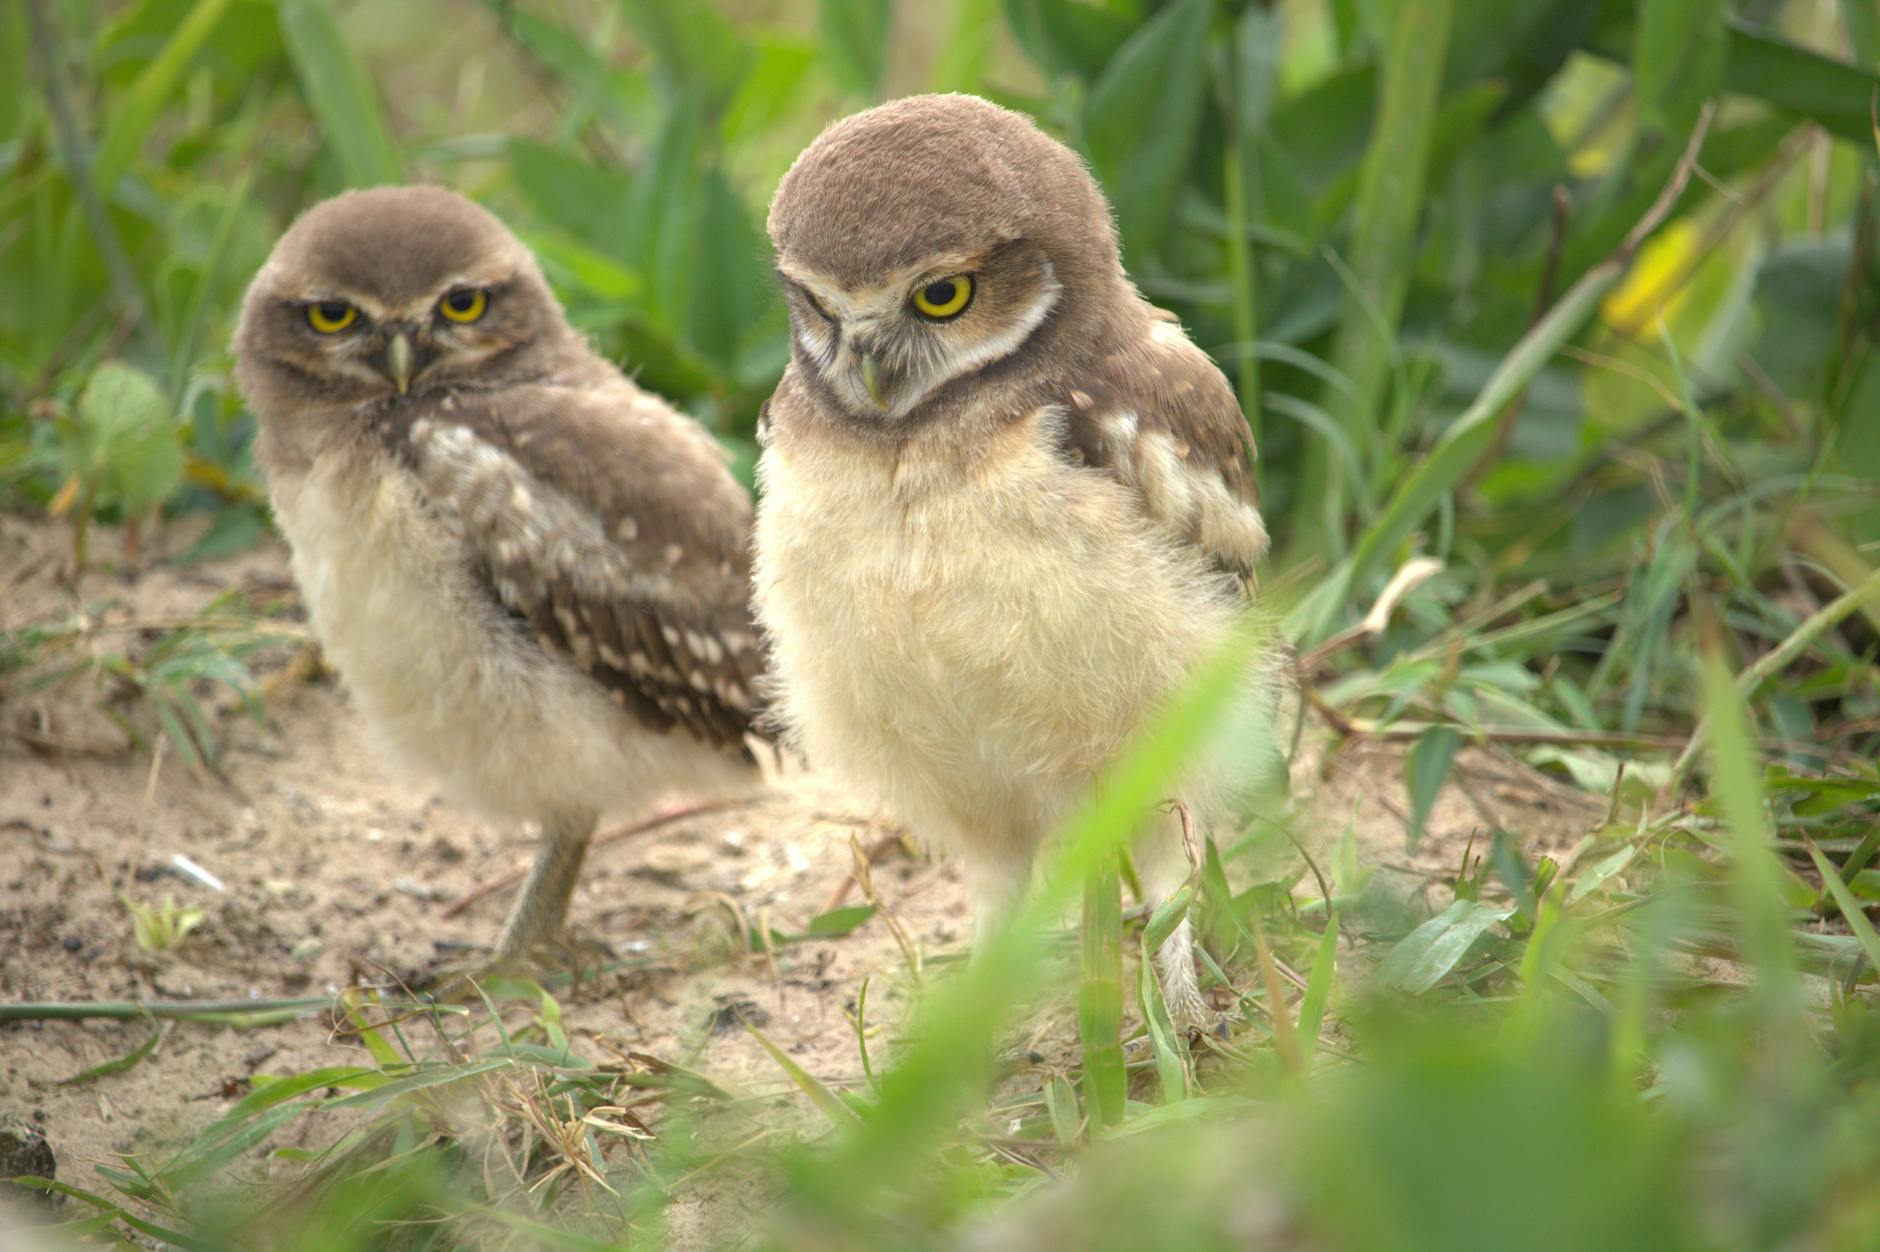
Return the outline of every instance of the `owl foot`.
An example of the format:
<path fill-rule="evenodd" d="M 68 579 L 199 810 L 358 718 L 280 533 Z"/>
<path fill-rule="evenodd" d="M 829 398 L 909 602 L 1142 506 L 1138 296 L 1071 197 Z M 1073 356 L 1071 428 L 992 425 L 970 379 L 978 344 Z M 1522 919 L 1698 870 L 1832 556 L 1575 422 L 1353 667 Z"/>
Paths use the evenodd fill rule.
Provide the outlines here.
<path fill-rule="evenodd" d="M 612 949 L 599 940 L 558 935 L 532 943 L 525 950 L 475 949 L 465 955 L 433 964 L 414 985 L 439 999 L 454 1002 L 474 1001 L 493 989 L 507 991 L 503 984 L 545 983 L 551 976 L 566 972 L 575 987 L 597 976 L 605 964 L 616 957 Z"/>

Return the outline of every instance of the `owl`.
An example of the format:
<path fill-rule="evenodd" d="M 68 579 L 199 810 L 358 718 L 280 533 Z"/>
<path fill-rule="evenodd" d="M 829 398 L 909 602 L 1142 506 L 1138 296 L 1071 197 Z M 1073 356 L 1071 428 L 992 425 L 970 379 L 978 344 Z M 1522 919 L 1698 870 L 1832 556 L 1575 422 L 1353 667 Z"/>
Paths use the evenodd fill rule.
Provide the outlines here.
<path fill-rule="evenodd" d="M 750 502 L 709 435 L 598 356 L 569 324 L 529 250 L 490 213 L 447 189 L 411 185 L 350 192 L 310 208 L 284 235 L 248 290 L 235 340 L 238 381 L 260 425 L 256 452 L 314 629 L 368 727 L 391 759 L 490 820 L 540 823 L 543 843 L 495 948 L 498 967 L 521 965 L 560 932 L 588 842 L 600 815 L 644 812 L 665 795 L 727 795 L 753 786 L 757 776 L 748 741 L 761 662 L 748 601 Z"/>
<path fill-rule="evenodd" d="M 1267 539 L 1250 473 L 1251 434 L 1223 374 L 1124 274 L 1109 204 L 1079 158 L 1020 115 L 967 95 L 901 98 L 830 125 L 800 156 L 776 190 L 767 221 L 793 334 L 792 357 L 762 416 L 753 598 L 768 641 L 774 715 L 813 765 L 846 777 L 922 835 L 959 854 L 981 937 L 1021 897 L 1040 843 L 1092 789 L 1133 736 L 1241 620 Z M 1188 875 L 1181 809 L 1205 823 L 1221 820 L 1243 765 L 1202 764 L 1135 845 L 1136 869 L 1150 904 L 1169 895 Z M 1179 1021 L 1204 1021 L 1186 921 L 1157 954 L 1166 1000 Z M 1264 682 L 1256 665 L 1245 704 L 1258 715 Z"/>

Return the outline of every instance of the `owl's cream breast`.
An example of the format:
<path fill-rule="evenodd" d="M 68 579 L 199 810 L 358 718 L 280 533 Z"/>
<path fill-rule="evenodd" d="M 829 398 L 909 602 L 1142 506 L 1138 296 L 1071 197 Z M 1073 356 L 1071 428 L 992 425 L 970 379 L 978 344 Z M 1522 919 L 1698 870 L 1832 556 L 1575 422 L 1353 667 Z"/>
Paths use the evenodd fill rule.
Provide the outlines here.
<path fill-rule="evenodd" d="M 763 457 L 755 595 L 769 630 L 786 722 L 799 728 L 812 761 L 873 789 L 911 821 L 925 818 L 963 838 L 1024 838 L 1048 828 L 1230 625 L 1238 607 L 1197 553 L 1171 544 L 1110 476 L 1069 466 L 1057 451 L 1059 412 L 1045 407 L 970 449 L 944 429 L 891 450 L 815 426 L 779 432 Z"/>
<path fill-rule="evenodd" d="M 554 813 L 597 814 L 644 806 L 668 789 L 707 790 L 743 780 L 744 771 L 729 759 L 676 737 L 643 733 L 590 680 L 564 661 L 541 652 L 477 583 L 459 541 L 428 513 L 406 471 L 375 445 L 348 440 L 270 467 L 269 484 L 277 518 L 291 545 L 293 565 L 313 627 L 373 736 L 411 773 L 494 820 L 521 821 Z"/>

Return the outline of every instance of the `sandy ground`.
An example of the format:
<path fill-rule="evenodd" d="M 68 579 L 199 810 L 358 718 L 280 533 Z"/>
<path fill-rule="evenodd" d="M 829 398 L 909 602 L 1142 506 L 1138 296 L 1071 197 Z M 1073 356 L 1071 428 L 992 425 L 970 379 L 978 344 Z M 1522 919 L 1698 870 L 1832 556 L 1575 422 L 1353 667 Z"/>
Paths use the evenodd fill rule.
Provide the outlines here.
<path fill-rule="evenodd" d="M 509 898 L 505 889 L 447 918 L 452 901 L 527 862 L 526 832 L 495 829 L 438 803 L 421 783 L 386 776 L 367 749 L 343 693 L 330 676 L 278 680 L 267 699 L 265 725 L 233 710 L 218 717 L 224 778 L 190 769 L 169 752 L 158 766 L 100 711 L 102 685 L 87 676 L 34 692 L 0 685 L 0 1001 L 55 1001 L 310 996 L 427 967 L 494 938 Z M 737 1020 L 749 1018 L 814 1075 L 838 1084 L 860 1076 L 849 1012 L 864 977 L 872 979 L 868 1018 L 891 1029 L 909 1002 L 906 958 L 881 916 L 840 939 L 791 943 L 766 956 L 738 949 L 732 919 L 800 932 L 851 874 L 850 837 L 876 838 L 853 805 L 806 776 L 786 776 L 755 805 L 687 820 L 594 850 L 572 911 L 576 931 L 644 964 L 568 998 L 568 1031 L 680 1062 L 742 1089 L 782 1089 L 779 1072 Z M 0 1026 L 0 1110 L 42 1125 L 66 1180 L 105 1191 L 92 1166 L 183 1142 L 249 1090 L 250 1076 L 352 1062 L 360 1051 L 318 1018 L 251 1031 L 173 1023 L 155 1052 L 132 1070 L 73 1086 L 47 1085 L 128 1052 L 149 1034 L 143 1023 L 39 1021 Z M 1534 849 L 1561 852 L 1598 824 L 1603 805 L 1506 759 L 1470 748 L 1460 759 L 1463 786 L 1446 790 L 1415 856 L 1404 852 L 1402 756 L 1396 747 L 1347 744 L 1334 754 L 1311 732 L 1294 770 L 1294 794 L 1333 835 L 1351 823 L 1361 855 L 1437 906 L 1471 836 L 1494 824 L 1525 833 Z M 96 649 L 130 649 L 234 587 L 260 602 L 292 596 L 283 551 L 273 542 L 226 560 L 186 567 L 164 560 L 193 537 L 180 527 L 157 537 L 131 562 L 110 533 L 94 536 L 96 567 L 71 587 L 66 531 L 35 519 L 0 516 L 0 633 L 88 612 Z M 873 873 L 877 896 L 928 958 L 959 952 L 971 927 L 955 868 L 894 852 Z M 177 950 L 153 955 L 137 947 L 121 896 L 203 909 L 204 920 Z M 280 672 L 295 650 L 279 645 L 250 658 L 257 673 Z M 219 892 L 172 869 L 180 852 L 222 880 Z M 147 708 L 123 704 L 133 726 L 155 739 Z"/>

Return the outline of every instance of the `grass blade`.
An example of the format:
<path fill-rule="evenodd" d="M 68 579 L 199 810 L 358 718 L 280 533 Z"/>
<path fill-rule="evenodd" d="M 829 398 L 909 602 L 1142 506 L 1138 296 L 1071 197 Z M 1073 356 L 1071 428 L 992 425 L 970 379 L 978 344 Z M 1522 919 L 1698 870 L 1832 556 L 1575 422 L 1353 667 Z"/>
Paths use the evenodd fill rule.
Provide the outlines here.
<path fill-rule="evenodd" d="M 1302 1065 L 1309 1069 L 1318 1044 L 1325 1012 L 1336 975 L 1336 951 L 1339 933 L 1337 912 L 1328 914 L 1325 930 L 1319 942 L 1305 992 L 1300 1004 L 1297 1030 L 1300 1043 Z"/>
<path fill-rule="evenodd" d="M 1802 1022 L 1802 1003 L 1789 934 L 1790 914 L 1782 893 L 1781 870 L 1774 853 L 1760 770 L 1757 765 L 1745 698 L 1722 659 L 1720 648 L 1712 645 L 1703 666 L 1703 686 L 1710 725 L 1711 790 L 1730 835 L 1732 894 L 1743 957 L 1757 969 L 1756 995 L 1765 1024 L 1773 1030 L 1794 1031 Z"/>
<path fill-rule="evenodd" d="M 835 1092 L 806 1071 L 747 1020 L 744 1027 L 757 1041 L 771 1058 L 826 1117 L 838 1128 L 851 1127 L 860 1123 L 857 1115 Z"/>
<path fill-rule="evenodd" d="M 343 38 L 326 0 L 282 0 L 278 14 L 280 32 L 304 96 L 317 118 L 347 185 L 358 187 L 395 183 L 401 181 L 402 165 L 389 136 L 374 86 L 361 63 Z"/>
<path fill-rule="evenodd" d="M 115 111 L 97 151 L 93 166 L 94 181 L 108 200 L 117 181 L 126 173 L 139 145 L 158 120 L 167 101 L 175 91 L 189 65 L 229 9 L 231 0 L 197 0 L 155 57 L 144 67 Z"/>
<path fill-rule="evenodd" d="M 1382 56 L 1383 74 L 1376 119 L 1362 168 L 1351 261 L 1357 288 L 1347 292 L 1330 358 L 1331 367 L 1354 384 L 1354 392 L 1328 388 L 1322 402 L 1357 448 L 1373 452 L 1368 477 L 1377 480 L 1383 446 L 1377 423 L 1380 401 L 1396 350 L 1394 339 L 1412 274 L 1416 231 L 1425 202 L 1424 191 L 1452 13 L 1452 0 L 1402 0 L 1395 8 L 1387 48 Z M 1342 537 L 1345 500 L 1352 481 L 1327 476 L 1325 508 L 1335 542 Z"/>
<path fill-rule="evenodd" d="M 1100 1129 L 1119 1124 L 1123 1117 L 1126 1092 L 1126 1074 L 1121 1044 L 1122 988 L 1122 930 L 1119 875 L 1114 860 L 1099 865 L 1086 879 L 1081 942 L 1082 976 L 1077 999 L 1077 1021 L 1083 1052 L 1085 1085 L 1093 1128 Z"/>
<path fill-rule="evenodd" d="M 1880 972 L 1880 935 L 1866 916 L 1863 906 L 1813 841 L 1808 841 L 1807 849 L 1828 890 L 1867 957 L 1869 963 L 1876 972 Z"/>

